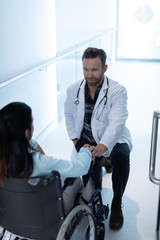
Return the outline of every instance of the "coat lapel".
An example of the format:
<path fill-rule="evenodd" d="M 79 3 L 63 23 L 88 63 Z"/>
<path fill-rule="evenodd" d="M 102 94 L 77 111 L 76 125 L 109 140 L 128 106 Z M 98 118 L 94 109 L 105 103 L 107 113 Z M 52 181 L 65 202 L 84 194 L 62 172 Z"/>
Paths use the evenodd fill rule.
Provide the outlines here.
<path fill-rule="evenodd" d="M 104 78 L 104 81 L 102 87 L 98 96 L 98 98 L 95 105 L 93 113 L 94 111 L 95 113 L 95 111 L 97 108 L 99 104 L 102 100 L 103 99 L 108 88 L 107 79 L 106 75 Z"/>

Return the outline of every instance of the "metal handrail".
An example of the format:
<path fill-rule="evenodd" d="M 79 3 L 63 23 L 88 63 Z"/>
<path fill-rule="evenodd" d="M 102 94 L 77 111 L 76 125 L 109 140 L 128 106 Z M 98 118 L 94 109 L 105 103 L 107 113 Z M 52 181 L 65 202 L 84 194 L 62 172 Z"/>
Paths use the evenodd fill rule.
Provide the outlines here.
<path fill-rule="evenodd" d="M 160 118 L 160 112 L 158 111 L 154 111 L 153 115 L 152 130 L 151 144 L 150 153 L 150 158 L 149 173 L 149 177 L 152 182 L 158 185 L 160 185 L 160 179 L 156 178 L 155 175 L 156 156 L 157 147 L 158 131 L 158 122 Z"/>
<path fill-rule="evenodd" d="M 107 33 L 114 31 L 116 31 L 116 29 L 114 28 L 109 28 L 104 32 L 100 34 L 95 37 L 89 39 L 71 47 L 62 51 L 62 52 L 57 53 L 56 56 L 47 61 L 46 61 L 40 65 L 37 66 L 15 76 L 0 83 L 0 88 L 2 88 L 8 85 L 25 77 L 32 74 L 33 73 L 40 70 L 47 69 L 47 65 L 48 66 L 73 53 L 78 51 L 83 48 L 90 43 L 91 44 L 98 41 L 100 39 Z"/>

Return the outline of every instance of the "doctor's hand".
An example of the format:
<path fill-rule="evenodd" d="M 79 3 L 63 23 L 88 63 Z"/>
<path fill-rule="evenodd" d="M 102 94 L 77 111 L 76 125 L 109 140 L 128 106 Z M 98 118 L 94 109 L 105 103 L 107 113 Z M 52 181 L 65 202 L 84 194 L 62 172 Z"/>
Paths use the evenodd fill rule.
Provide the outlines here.
<path fill-rule="evenodd" d="M 78 139 L 74 139 L 73 141 L 74 147 L 78 141 Z"/>
<path fill-rule="evenodd" d="M 89 147 L 90 152 L 91 150 L 92 155 L 92 159 L 96 160 L 95 159 L 95 157 L 101 157 L 104 152 L 108 150 L 108 148 L 103 144 L 100 143 L 96 146 L 92 146 L 88 144 L 85 144 L 84 147 Z"/>
<path fill-rule="evenodd" d="M 92 150 L 92 155 L 95 157 L 101 157 L 104 152 L 108 150 L 108 148 L 103 144 L 100 143 L 96 146 L 95 147 L 93 151 Z"/>

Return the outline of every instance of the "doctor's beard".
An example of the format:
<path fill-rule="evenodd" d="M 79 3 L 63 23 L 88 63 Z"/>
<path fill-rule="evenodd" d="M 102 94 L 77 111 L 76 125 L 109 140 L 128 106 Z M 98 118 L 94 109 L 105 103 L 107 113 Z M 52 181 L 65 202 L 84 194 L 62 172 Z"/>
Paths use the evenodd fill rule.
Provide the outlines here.
<path fill-rule="evenodd" d="M 85 78 L 88 86 L 94 87 L 98 88 L 101 83 L 102 83 L 104 78 L 104 74 L 101 74 L 99 78 L 94 77 L 90 78 Z"/>

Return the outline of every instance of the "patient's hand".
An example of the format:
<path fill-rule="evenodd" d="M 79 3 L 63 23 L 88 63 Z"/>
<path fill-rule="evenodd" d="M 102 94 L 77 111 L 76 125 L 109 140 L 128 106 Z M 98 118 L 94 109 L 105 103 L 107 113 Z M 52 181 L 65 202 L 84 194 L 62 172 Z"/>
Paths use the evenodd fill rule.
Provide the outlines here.
<path fill-rule="evenodd" d="M 95 146 L 93 146 L 89 144 L 85 144 L 84 147 L 88 147 L 90 152 L 92 153 L 94 150 Z M 92 154 L 92 159 L 94 165 L 95 162 L 95 155 Z"/>
<path fill-rule="evenodd" d="M 43 150 L 39 144 L 35 150 L 35 151 L 39 152 L 43 154 L 45 154 Z"/>

